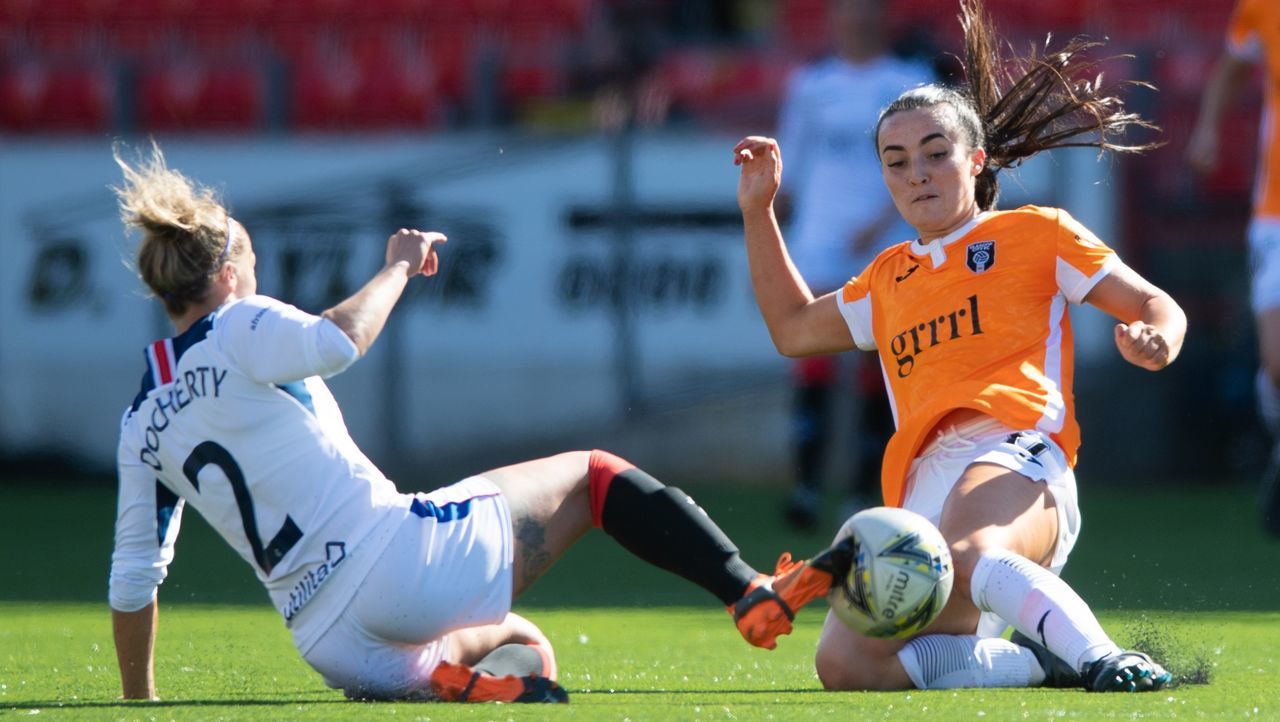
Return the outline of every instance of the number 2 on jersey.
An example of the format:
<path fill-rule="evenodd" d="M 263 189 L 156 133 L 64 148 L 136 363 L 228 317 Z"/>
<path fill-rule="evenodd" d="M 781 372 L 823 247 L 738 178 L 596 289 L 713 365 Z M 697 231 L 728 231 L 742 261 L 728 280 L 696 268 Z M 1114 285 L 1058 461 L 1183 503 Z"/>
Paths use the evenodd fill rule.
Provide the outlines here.
<path fill-rule="evenodd" d="M 282 526 L 264 549 L 259 536 L 253 502 L 243 472 L 229 451 L 215 441 L 205 441 L 196 446 L 183 464 L 183 473 L 196 490 L 200 491 L 198 475 L 206 466 L 213 465 L 222 471 L 231 485 L 241 517 L 245 535 L 258 565 L 267 575 L 274 567 L 302 537 L 303 533 L 287 514 Z"/>

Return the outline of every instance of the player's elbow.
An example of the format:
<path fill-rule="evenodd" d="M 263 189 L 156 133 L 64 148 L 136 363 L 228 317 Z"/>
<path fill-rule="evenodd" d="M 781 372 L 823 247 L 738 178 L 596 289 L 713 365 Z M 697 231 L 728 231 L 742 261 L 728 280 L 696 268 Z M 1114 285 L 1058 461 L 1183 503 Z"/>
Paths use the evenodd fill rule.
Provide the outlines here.
<path fill-rule="evenodd" d="M 801 358 L 814 355 L 821 352 L 810 339 L 798 329 L 792 328 L 771 329 L 771 337 L 775 347 L 780 354 L 789 358 Z"/>
<path fill-rule="evenodd" d="M 777 351 L 783 356 L 790 358 L 802 358 L 808 355 L 803 350 L 800 346 L 774 337 L 774 344 Z"/>

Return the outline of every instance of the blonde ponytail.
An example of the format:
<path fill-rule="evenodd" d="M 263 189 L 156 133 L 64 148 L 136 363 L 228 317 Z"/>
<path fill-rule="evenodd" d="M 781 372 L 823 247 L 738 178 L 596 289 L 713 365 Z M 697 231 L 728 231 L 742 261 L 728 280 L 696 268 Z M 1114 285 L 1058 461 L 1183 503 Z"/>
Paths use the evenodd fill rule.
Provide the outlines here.
<path fill-rule="evenodd" d="M 158 145 L 152 142 L 149 151 L 134 166 L 123 158 L 120 144 L 113 147 L 113 156 L 123 173 L 123 184 L 112 188 L 119 201 L 122 220 L 126 227 L 140 230 L 142 234 L 136 257 L 137 273 L 146 286 L 162 300 L 169 315 L 177 317 L 207 298 L 210 283 L 226 259 L 242 251 L 241 242 L 234 242 L 233 227 L 228 213 L 213 190 L 195 183 L 179 172 L 167 167 L 164 156 Z"/>

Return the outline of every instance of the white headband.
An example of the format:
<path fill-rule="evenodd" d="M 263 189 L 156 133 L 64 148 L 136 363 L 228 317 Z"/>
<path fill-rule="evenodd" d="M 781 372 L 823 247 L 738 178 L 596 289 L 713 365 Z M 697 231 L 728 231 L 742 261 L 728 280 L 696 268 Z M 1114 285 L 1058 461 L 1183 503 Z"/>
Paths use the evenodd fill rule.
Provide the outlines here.
<path fill-rule="evenodd" d="M 228 255 L 232 241 L 232 220 L 230 215 L 226 213 L 225 220 L 225 224 L 226 242 L 215 264 L 215 270 L 221 267 Z"/>

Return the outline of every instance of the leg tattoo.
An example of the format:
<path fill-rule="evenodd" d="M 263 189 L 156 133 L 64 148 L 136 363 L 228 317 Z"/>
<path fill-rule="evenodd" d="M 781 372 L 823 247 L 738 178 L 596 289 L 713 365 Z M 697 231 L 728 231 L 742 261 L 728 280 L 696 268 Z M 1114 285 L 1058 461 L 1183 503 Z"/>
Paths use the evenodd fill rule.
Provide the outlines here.
<path fill-rule="evenodd" d="M 548 569 L 553 560 L 551 555 L 547 548 L 546 531 L 543 525 L 532 519 L 525 518 L 516 521 L 514 532 L 520 551 L 520 557 L 516 562 L 526 583 L 530 583 Z"/>

